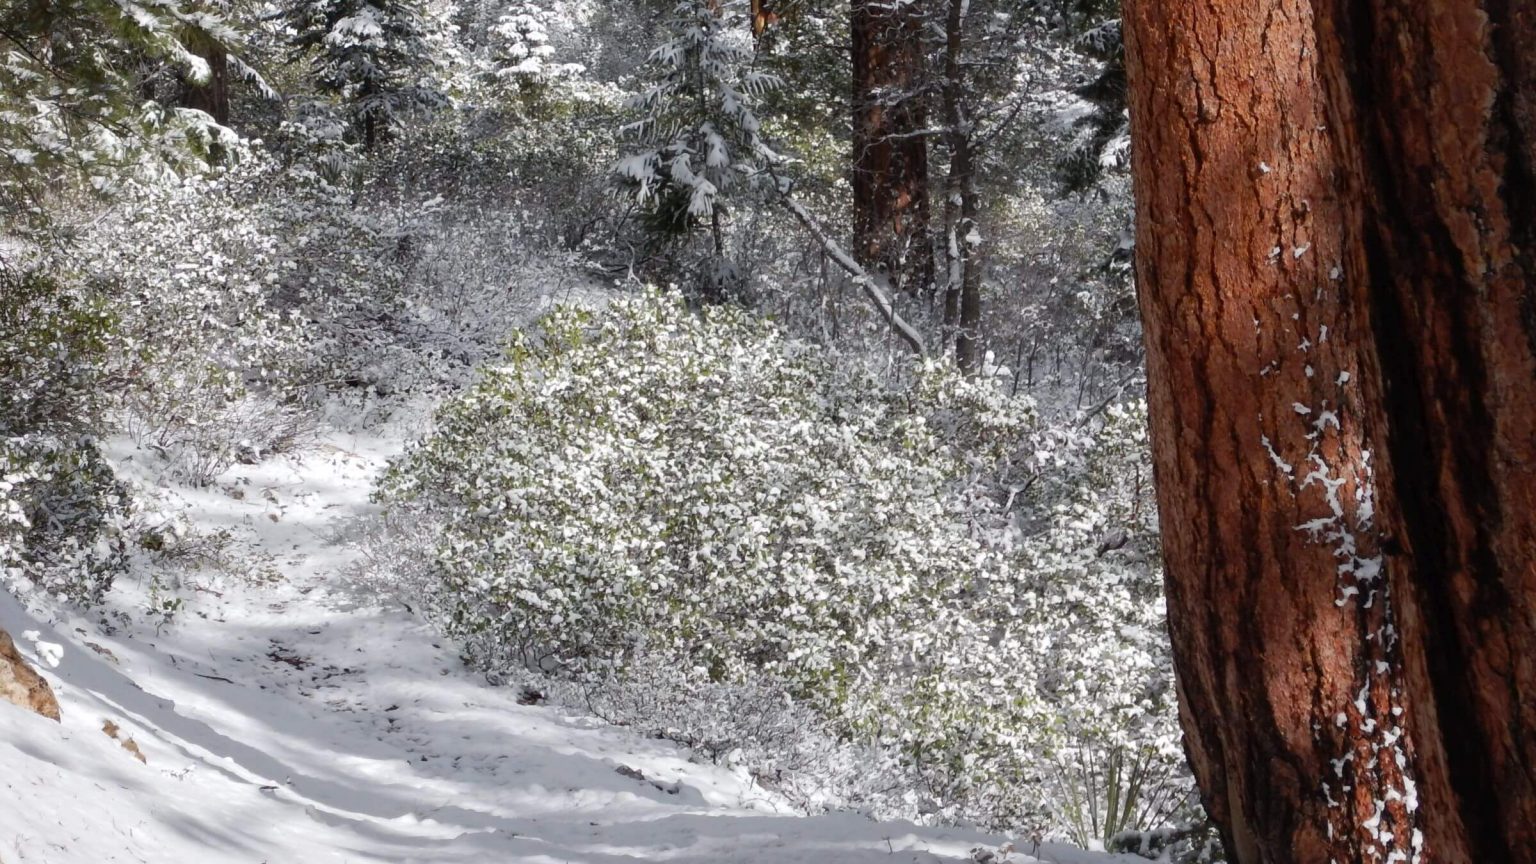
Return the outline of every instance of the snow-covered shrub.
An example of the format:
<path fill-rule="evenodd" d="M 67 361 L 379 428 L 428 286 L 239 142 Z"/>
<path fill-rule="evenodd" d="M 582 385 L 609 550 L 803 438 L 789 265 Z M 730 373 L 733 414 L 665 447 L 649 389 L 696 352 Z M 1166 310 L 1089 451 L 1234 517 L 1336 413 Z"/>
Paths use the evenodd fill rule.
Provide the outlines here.
<path fill-rule="evenodd" d="M 695 316 L 676 298 L 653 296 L 619 302 L 605 315 L 564 308 L 543 321 L 538 337 L 515 337 L 507 364 L 486 369 L 482 381 L 439 414 L 438 433 L 396 465 L 383 486 L 386 500 L 451 515 L 437 553 L 443 616 L 485 662 L 495 665 L 543 656 L 565 663 L 622 662 L 637 644 L 688 658 L 708 680 L 739 680 L 751 673 L 783 676 L 806 694 L 834 695 L 851 686 L 881 648 L 918 624 L 936 597 L 963 589 L 984 549 L 964 531 L 964 514 L 953 509 L 948 483 L 964 471 L 964 460 L 941 440 L 905 394 L 887 394 L 874 382 L 851 379 L 827 357 L 731 310 Z M 1022 408 L 1009 422 L 1025 424 Z"/>
<path fill-rule="evenodd" d="M 545 11 L 536 4 L 521 0 L 510 4 L 488 32 L 490 45 L 488 50 L 492 73 L 497 79 L 538 81 L 555 71 L 551 62 L 555 53 L 546 28 Z"/>
<path fill-rule="evenodd" d="M 98 605 L 127 564 L 131 503 L 127 487 L 120 483 L 90 438 L 33 434 L 0 438 L 0 567 L 10 588 L 43 590 L 64 600 L 85 605 Z"/>
<path fill-rule="evenodd" d="M 890 745 L 927 769 L 961 772 L 1001 739 L 982 735 L 1026 718 L 1031 682 L 988 642 L 996 623 L 972 617 L 973 598 L 1008 577 L 1003 558 L 971 530 L 977 505 L 961 493 L 977 461 L 1004 451 L 1030 427 L 1030 408 L 941 367 L 923 370 L 917 385 L 897 392 L 735 310 L 717 309 L 696 316 L 676 297 L 653 295 L 617 302 L 601 316 L 566 308 L 545 319 L 536 335 L 516 337 L 505 364 L 486 369 L 483 380 L 440 412 L 437 432 L 393 467 L 381 490 L 385 501 L 440 526 L 441 536 L 414 568 L 428 583 L 409 587 L 478 663 L 494 672 L 531 663 L 577 675 L 620 672 L 638 657 L 671 661 L 692 681 L 718 683 L 775 680 L 845 730 Z"/>
<path fill-rule="evenodd" d="M 439 114 L 406 130 L 359 162 L 356 151 L 332 137 L 311 139 L 295 134 L 290 164 L 267 181 L 277 190 L 262 197 L 261 213 L 279 239 L 284 264 L 272 303 L 301 313 L 307 323 L 308 361 L 318 381 L 346 398 L 359 415 L 388 407 L 398 397 L 459 389 L 471 380 L 475 365 L 498 353 L 506 331 L 526 321 L 536 296 L 559 293 L 576 271 L 562 226 L 551 217 L 558 208 L 575 211 L 584 181 L 599 170 L 586 163 L 586 120 L 564 115 L 538 128 L 514 118 L 465 111 Z"/>
<path fill-rule="evenodd" d="M 1059 742 L 1047 756 L 1046 801 L 1055 821 L 1079 844 L 1101 841 L 1128 829 L 1163 826 L 1190 806 L 1193 787 L 1184 764 L 1176 715 L 1171 655 L 1164 626 L 1166 613 L 1144 402 L 1112 406 L 1086 430 L 1075 423 L 1043 436 L 1036 457 L 1050 468 L 1025 505 L 1042 523 L 1030 527 L 1020 546 L 1027 612 L 1019 619 L 1045 657 L 1038 693 L 1050 704 Z"/>
<path fill-rule="evenodd" d="M 1186 827 L 1179 828 L 1169 827 L 1151 831 L 1126 831 L 1112 837 L 1106 845 L 1107 851 L 1133 854 L 1151 860 L 1176 864 L 1220 864 L 1226 860 L 1218 833 L 1214 825 L 1207 821 L 1199 821 Z"/>
<path fill-rule="evenodd" d="M 112 208 L 87 237 L 83 256 L 90 276 L 115 303 L 114 372 L 128 384 L 120 394 L 123 424 L 136 439 L 162 453 L 182 478 L 204 484 L 244 455 L 257 456 L 283 449 L 304 434 L 308 421 L 296 401 L 313 360 L 302 320 L 273 303 L 280 283 L 292 265 L 262 187 L 273 179 L 271 166 L 257 163 L 191 177 L 174 184 L 135 189 Z"/>
<path fill-rule="evenodd" d="M 398 126 L 410 112 L 443 106 L 445 100 L 432 77 L 437 54 L 431 49 L 435 21 L 416 0 L 302 0 L 288 4 L 282 12 L 291 31 L 291 44 L 296 56 L 310 60 L 316 90 L 339 100 L 348 116 L 353 138 L 369 149 Z"/>
<path fill-rule="evenodd" d="M 91 413 L 101 398 L 104 354 L 115 323 L 102 299 L 76 286 L 65 285 L 34 268 L 12 270 L 0 263 L 0 363 L 0 433 L 67 432 L 78 433 L 89 427 Z"/>
<path fill-rule="evenodd" d="M 452 169 L 431 160 L 455 161 L 460 151 L 443 154 L 422 134 L 412 161 L 398 160 L 393 145 L 371 162 L 347 166 L 354 148 L 294 133 L 282 162 L 254 153 L 240 164 L 168 185 L 130 190 L 85 230 L 78 255 L 88 276 L 118 309 L 114 356 L 123 381 L 121 419 L 136 439 L 164 454 L 180 477 L 205 483 L 238 458 L 261 458 L 303 440 L 312 426 L 315 402 L 340 396 L 360 413 L 388 397 L 459 388 L 470 380 L 474 366 L 497 352 L 506 331 L 527 318 L 532 291 L 557 290 L 575 268 L 538 238 L 544 216 L 521 208 L 483 209 L 477 201 L 446 203 L 441 195 L 426 195 L 418 180 L 452 175 Z M 472 177 L 505 176 L 499 165 L 457 165 Z"/>
<path fill-rule="evenodd" d="M 98 396 L 105 383 L 103 359 L 114 321 L 97 298 L 33 272 L 0 271 L 0 441 L 0 572 L 10 586 L 39 588 L 77 602 L 98 603 L 126 561 L 125 527 L 130 508 L 126 489 L 115 478 L 91 436 Z"/>
<path fill-rule="evenodd" d="M 345 188 L 359 170 L 363 157 L 361 145 L 347 140 L 348 124 L 337 108 L 318 102 L 296 105 L 291 116 L 279 124 L 270 151 L 283 161 L 291 177 L 296 181 L 316 187 L 338 189 Z"/>
<path fill-rule="evenodd" d="M 726 723 L 732 703 L 766 711 L 780 697 L 815 713 L 832 733 L 899 758 L 907 794 L 884 797 L 879 806 L 933 819 L 965 819 L 1007 828 L 1041 824 L 1063 834 L 1076 830 L 1074 805 L 1115 785 L 1116 826 L 1156 827 L 1178 785 L 1162 783 L 1175 744 L 1147 481 L 1141 416 L 1134 407 L 1110 409 L 1099 422 L 1046 435 L 1028 402 L 1009 398 L 989 379 L 969 379 L 937 364 L 916 369 L 909 384 L 896 386 L 731 308 L 691 312 L 678 297 L 653 293 L 617 301 L 601 313 L 562 309 L 513 340 L 506 359 L 438 413 L 436 431 L 393 465 L 380 489 L 399 538 L 381 558 L 404 596 L 465 645 L 467 656 L 495 677 L 531 667 L 577 683 L 599 712 L 721 752 L 754 738 L 750 716 Z M 830 763 L 817 781 L 866 803 L 878 797 Z M 741 752 L 805 752 L 793 735 Z M 1080 778 L 1068 770 L 1098 753 L 1111 760 Z"/>
<path fill-rule="evenodd" d="M 334 149 L 305 154 L 299 141 L 286 166 L 258 155 L 237 166 L 160 187 L 133 190 L 88 231 L 81 256 L 93 278 L 121 309 L 114 353 L 127 386 L 121 395 L 123 424 L 139 441 L 163 453 L 180 477 L 205 483 L 238 459 L 259 459 L 301 443 L 313 429 L 315 404 L 324 396 L 349 395 L 349 403 L 461 384 L 521 315 L 525 297 L 509 291 L 513 259 L 524 256 L 517 226 L 490 215 L 471 221 L 468 207 L 443 207 L 441 199 L 418 201 L 360 167 L 370 204 L 357 207 L 352 190 L 333 184 L 323 169 Z"/>
<path fill-rule="evenodd" d="M 683 744 L 700 758 L 744 772 L 762 789 L 788 800 L 802 812 L 812 814 L 831 808 L 855 808 L 883 817 L 899 818 L 916 815 L 910 773 L 895 754 L 864 743 L 849 741 L 825 716 L 809 705 L 790 697 L 787 683 L 769 678 L 726 683 L 702 681 L 677 664 L 646 654 L 621 669 L 593 670 L 572 680 L 539 679 L 528 683 L 552 700 L 585 710 L 610 722 Z"/>

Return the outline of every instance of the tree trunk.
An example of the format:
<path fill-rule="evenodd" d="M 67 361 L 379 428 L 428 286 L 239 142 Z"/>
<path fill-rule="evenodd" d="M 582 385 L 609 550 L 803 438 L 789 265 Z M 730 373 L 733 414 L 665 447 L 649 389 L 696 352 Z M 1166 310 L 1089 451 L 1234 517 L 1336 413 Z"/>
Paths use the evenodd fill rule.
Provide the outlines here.
<path fill-rule="evenodd" d="M 933 277 L 933 260 L 929 237 L 928 150 L 924 101 L 917 91 L 923 77 L 924 61 L 920 4 L 900 4 L 882 0 L 853 0 L 851 11 L 853 81 L 853 142 L 854 252 L 860 264 L 889 278 L 895 289 L 913 292 L 929 287 Z"/>
<path fill-rule="evenodd" d="M 208 82 L 200 84 L 187 80 L 182 81 L 181 105 L 203 111 L 213 118 L 218 124 L 226 126 L 230 123 L 230 109 L 228 79 L 228 56 L 223 47 L 205 39 L 206 44 L 197 46 L 196 53 L 208 63 L 210 74 Z"/>
<path fill-rule="evenodd" d="M 1412 764 L 1413 745 L 1400 722 L 1401 664 L 1374 521 L 1373 462 L 1365 436 L 1360 345 L 1370 323 L 1355 315 L 1338 276 L 1347 214 L 1315 66 L 1317 49 L 1309 0 L 1127 0 L 1125 24 L 1130 67 L 1138 230 L 1138 283 L 1148 349 L 1150 408 L 1167 572 L 1168 607 L 1187 750 L 1207 807 L 1234 862 L 1386 862 L 1397 852 L 1411 860 L 1418 815 L 1403 767 Z"/>
<path fill-rule="evenodd" d="M 975 374 L 981 367 L 982 326 L 980 240 L 978 221 L 978 196 L 975 182 L 974 151 L 968 134 L 958 137 L 951 149 L 951 173 L 955 174 L 953 188 L 949 193 L 958 203 L 946 203 L 946 217 L 953 219 L 947 227 L 947 248 L 951 262 L 945 306 L 945 323 L 952 326 L 955 337 L 955 357 L 958 368 L 967 374 Z"/>
<path fill-rule="evenodd" d="M 979 202 L 976 185 L 976 164 L 972 123 L 966 109 L 966 78 L 962 55 L 969 0 L 949 0 L 945 26 L 945 64 L 942 96 L 945 118 L 944 136 L 950 159 L 949 170 L 945 182 L 945 202 L 944 206 L 946 279 L 943 326 L 946 343 L 953 338 L 957 367 L 968 374 L 974 374 L 980 368 L 981 324 L 980 238 L 978 224 Z"/>
<path fill-rule="evenodd" d="M 1369 4 L 1317 0 L 1320 54 L 1352 202 L 1344 266 L 1353 294 L 1375 324 L 1378 374 L 1366 377 L 1372 428 L 1381 430 L 1384 529 L 1399 540 L 1387 561 L 1404 642 L 1428 845 L 1435 860 L 1461 862 L 1536 862 L 1536 4 L 1528 0 L 1386 0 Z"/>
<path fill-rule="evenodd" d="M 1451 862 L 1536 862 L 1536 5 L 1529 0 L 1199 0 L 1128 0 L 1126 8 L 1138 215 L 1138 280 L 1149 352 L 1150 395 L 1168 578 L 1169 611 L 1189 754 L 1208 806 L 1236 862 L 1425 860 Z"/>

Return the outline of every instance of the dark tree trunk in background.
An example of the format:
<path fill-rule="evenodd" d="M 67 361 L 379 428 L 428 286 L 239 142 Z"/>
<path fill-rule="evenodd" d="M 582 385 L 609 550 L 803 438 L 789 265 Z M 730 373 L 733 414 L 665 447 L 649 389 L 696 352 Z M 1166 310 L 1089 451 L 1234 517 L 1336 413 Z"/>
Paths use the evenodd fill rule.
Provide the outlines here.
<path fill-rule="evenodd" d="M 969 375 L 979 372 L 982 364 L 981 246 L 978 222 L 978 198 L 975 183 L 975 154 L 969 136 L 955 136 L 959 139 L 951 145 L 951 182 L 946 185 L 946 254 L 949 270 L 945 301 L 945 326 L 954 332 L 955 357 L 958 368 Z"/>
<path fill-rule="evenodd" d="M 222 46 L 211 44 L 202 46 L 194 46 L 199 56 L 209 64 L 210 79 L 205 84 L 196 84 L 190 81 L 183 81 L 181 100 L 182 106 L 203 111 L 211 116 L 217 123 L 228 126 L 230 119 L 230 110 L 228 80 L 228 55 Z"/>
<path fill-rule="evenodd" d="M 874 272 L 885 273 L 894 288 L 914 293 L 932 284 L 933 264 L 929 234 L 928 153 L 924 100 L 916 91 L 924 75 L 921 4 L 871 0 L 853 0 L 851 11 L 853 81 L 853 141 L 854 253 L 860 264 Z"/>
<path fill-rule="evenodd" d="M 1404 644 L 1429 848 L 1437 861 L 1536 861 L 1536 3 L 1529 0 L 1381 0 L 1371 4 L 1317 0 L 1321 58 L 1351 199 L 1354 203 L 1343 267 L 1355 298 L 1375 324 L 1378 374 L 1366 380 L 1373 429 L 1382 430 L 1384 528 L 1398 541 L 1387 561 Z"/>
<path fill-rule="evenodd" d="M 968 0 L 949 0 L 945 23 L 945 62 L 942 96 L 945 119 L 945 142 L 951 160 L 944 188 L 944 258 L 946 266 L 943 320 L 946 344 L 953 339 L 957 366 L 969 375 L 978 372 L 981 364 L 981 288 L 980 239 L 978 220 L 979 202 L 976 180 L 976 159 L 973 123 L 966 110 L 966 78 L 962 55 Z"/>
<path fill-rule="evenodd" d="M 1207 806 L 1234 862 L 1384 862 L 1395 850 L 1410 855 L 1415 816 L 1402 803 L 1407 787 L 1397 761 L 1414 755 L 1398 721 L 1401 665 L 1378 559 L 1380 540 L 1373 524 L 1359 345 L 1370 322 L 1358 319 L 1337 276 L 1346 213 L 1313 57 L 1317 51 L 1308 0 L 1131 0 L 1126 7 L 1138 223 L 1138 281 L 1149 357 L 1149 394 L 1166 563 L 1169 612 L 1187 749 Z"/>
<path fill-rule="evenodd" d="M 1169 611 L 1187 749 L 1207 806 L 1237 864 L 1261 862 L 1536 861 L 1536 311 L 1533 113 L 1536 9 L 1530 0 L 1126 0 L 1138 226 L 1138 282 L 1147 340 L 1153 433 L 1167 569 Z"/>

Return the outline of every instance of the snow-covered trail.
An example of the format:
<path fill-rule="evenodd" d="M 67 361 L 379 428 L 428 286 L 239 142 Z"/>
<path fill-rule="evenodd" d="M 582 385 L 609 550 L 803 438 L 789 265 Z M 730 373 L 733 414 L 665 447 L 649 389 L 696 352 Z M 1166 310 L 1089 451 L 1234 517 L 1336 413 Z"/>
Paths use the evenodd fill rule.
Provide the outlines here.
<path fill-rule="evenodd" d="M 0 705 L 0 863 L 188 862 L 502 862 L 612 864 L 619 862 L 922 862 L 967 860 L 973 847 L 997 848 L 1002 838 L 871 821 L 849 813 L 803 818 L 741 773 L 690 761 L 684 749 L 557 708 L 519 704 L 517 690 L 487 686 L 399 602 L 362 591 L 344 573 L 359 552 L 342 539 L 349 524 L 368 513 L 371 482 L 398 441 L 333 436 L 307 454 L 234 469 L 208 490 L 167 489 L 162 493 L 203 531 L 227 528 L 240 555 L 261 563 L 267 578 L 224 578 L 199 585 L 176 623 L 157 634 L 150 625 L 120 619 L 110 626 L 39 603 L 31 610 L 0 590 L 0 624 L 39 662 L 57 690 L 65 720 L 61 725 Z M 101 730 L 109 720 L 143 749 L 144 765 Z M 141 455 L 122 448 L 123 472 L 154 483 Z M 1063 864 L 1090 856 L 1051 846 L 1040 858 Z M 121 586 L 124 596 L 148 590 L 142 584 Z"/>

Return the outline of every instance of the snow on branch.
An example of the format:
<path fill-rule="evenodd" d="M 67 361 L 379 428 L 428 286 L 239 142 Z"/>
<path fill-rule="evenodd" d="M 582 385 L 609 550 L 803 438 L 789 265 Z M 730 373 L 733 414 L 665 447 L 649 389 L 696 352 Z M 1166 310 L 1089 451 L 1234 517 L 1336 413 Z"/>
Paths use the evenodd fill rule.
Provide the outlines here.
<path fill-rule="evenodd" d="M 858 284 L 888 324 L 912 350 L 918 357 L 927 357 L 927 352 L 922 337 L 913 326 L 904 320 L 896 310 L 890 294 L 877 278 L 862 267 L 849 253 L 836 243 L 810 212 L 790 195 L 788 188 L 781 185 L 780 200 L 821 246 L 824 252 Z"/>

